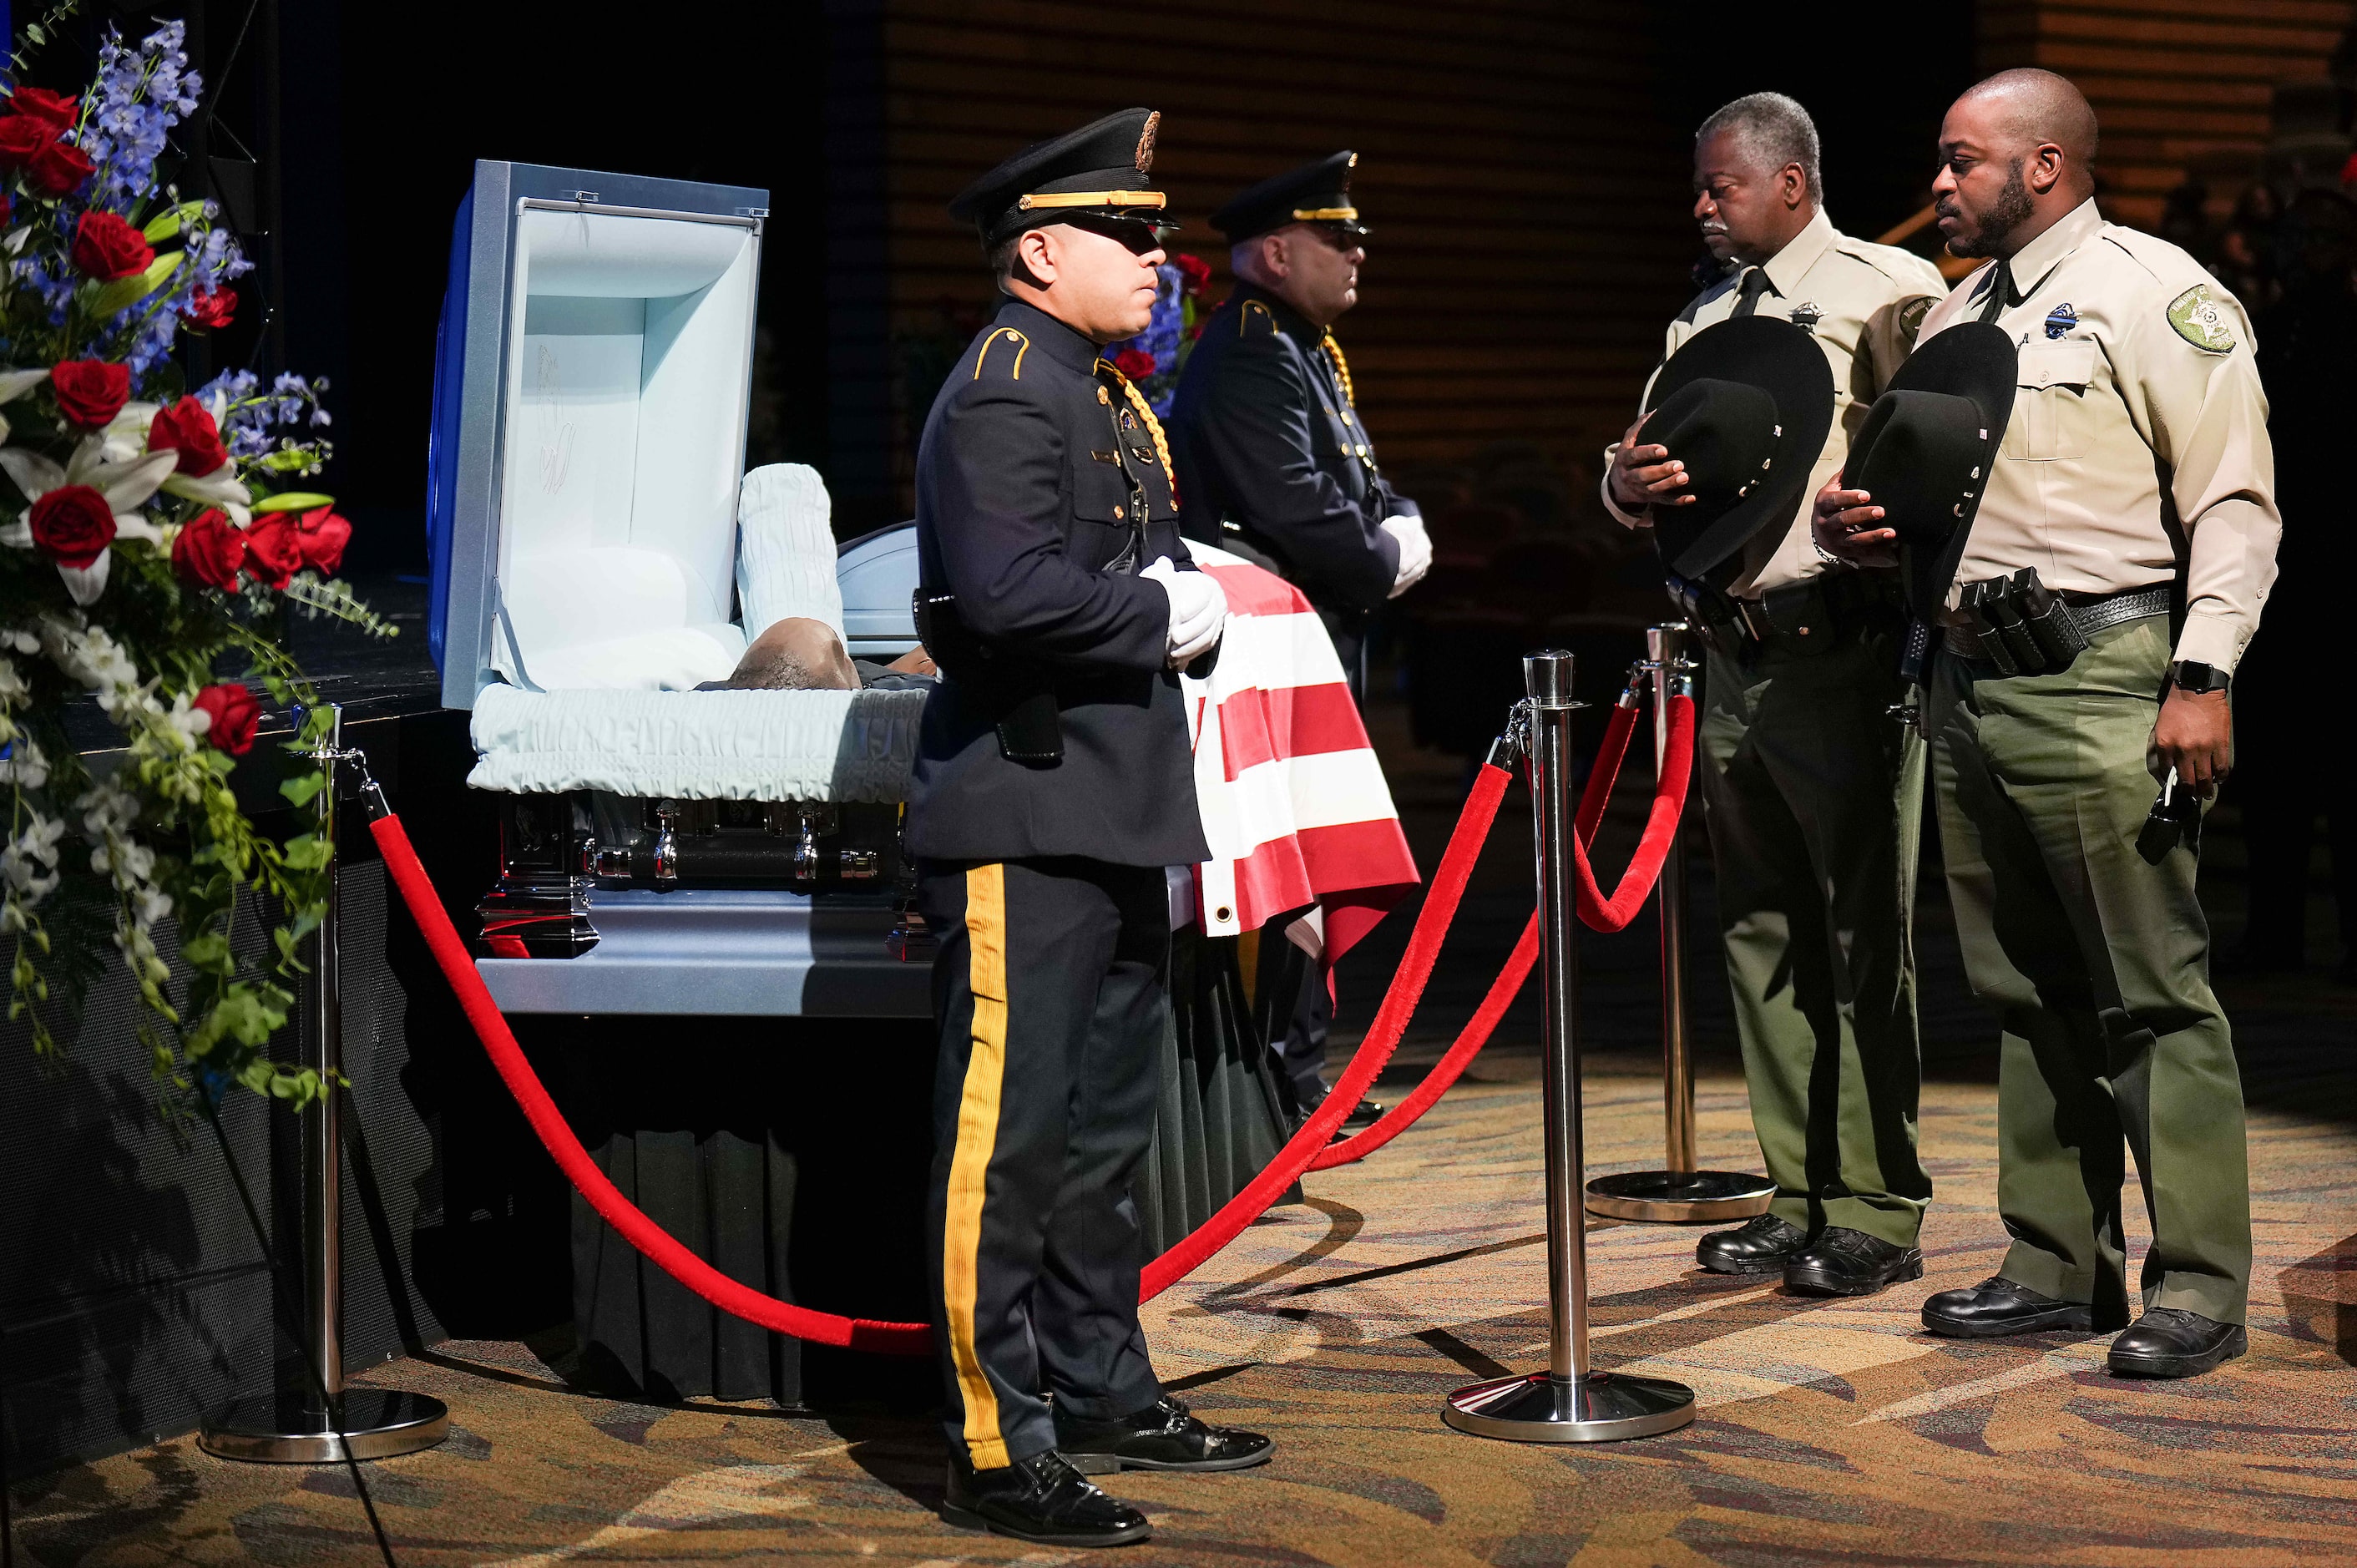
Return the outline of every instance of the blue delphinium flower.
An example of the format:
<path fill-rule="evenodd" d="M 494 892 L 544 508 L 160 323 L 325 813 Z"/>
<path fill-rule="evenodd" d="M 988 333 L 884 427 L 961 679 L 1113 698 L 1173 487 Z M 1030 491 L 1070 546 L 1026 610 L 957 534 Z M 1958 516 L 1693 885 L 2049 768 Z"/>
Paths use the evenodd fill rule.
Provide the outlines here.
<path fill-rule="evenodd" d="M 175 19 L 142 39 L 135 49 L 125 46 L 119 31 L 111 27 L 102 45 L 91 112 L 77 140 L 97 167 L 91 188 L 96 204 L 125 207 L 156 193 L 155 163 L 165 149 L 168 128 L 196 109 L 202 88 L 201 74 L 188 69 L 184 23 Z"/>

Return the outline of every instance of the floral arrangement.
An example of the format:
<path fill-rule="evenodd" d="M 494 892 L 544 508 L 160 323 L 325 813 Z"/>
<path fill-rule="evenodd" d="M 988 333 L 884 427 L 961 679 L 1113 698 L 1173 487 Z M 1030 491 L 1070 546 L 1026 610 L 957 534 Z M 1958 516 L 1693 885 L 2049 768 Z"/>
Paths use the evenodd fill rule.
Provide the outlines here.
<path fill-rule="evenodd" d="M 305 717 L 290 753 L 320 736 L 326 717 L 282 645 L 287 613 L 325 614 L 391 635 L 334 575 L 351 531 L 326 494 L 286 488 L 317 473 L 329 454 L 320 382 L 231 371 L 190 392 L 172 354 L 179 335 L 229 327 L 247 262 L 210 201 L 185 199 L 157 177 L 171 130 L 202 93 L 174 20 L 132 45 L 110 28 L 88 90 L 70 94 L 16 83 L 25 57 L 12 56 L 0 102 L 0 462 L 22 509 L 0 488 L 0 792 L 9 816 L 0 841 L 0 952 L 12 952 L 9 1018 L 28 1022 L 35 1050 L 55 1058 L 57 1027 L 110 961 L 126 964 L 143 998 L 139 1028 L 168 1112 L 192 1085 L 211 1098 L 233 1083 L 301 1103 L 323 1091 L 315 1074 L 281 1069 L 265 1049 L 292 1010 L 307 938 L 322 918 L 330 846 L 314 832 L 275 842 L 241 811 L 230 775 L 253 746 L 263 705 L 246 682 Z M 278 917 L 263 962 L 238 957 L 239 893 L 250 889 Z M 324 774 L 296 760 L 281 790 L 299 809 L 325 785 Z M 45 46 L 67 6 L 22 30 L 25 46 Z M 167 918 L 178 920 L 178 964 L 160 953 L 155 931 Z"/>
<path fill-rule="evenodd" d="M 1201 291 L 1211 276 L 1209 265 L 1194 255 L 1182 253 L 1157 268 L 1158 287 L 1150 324 L 1142 334 L 1107 347 L 1104 357 L 1138 389 L 1158 417 L 1168 416 L 1179 372 L 1200 331 L 1200 318 L 1210 308 L 1201 300 Z"/>

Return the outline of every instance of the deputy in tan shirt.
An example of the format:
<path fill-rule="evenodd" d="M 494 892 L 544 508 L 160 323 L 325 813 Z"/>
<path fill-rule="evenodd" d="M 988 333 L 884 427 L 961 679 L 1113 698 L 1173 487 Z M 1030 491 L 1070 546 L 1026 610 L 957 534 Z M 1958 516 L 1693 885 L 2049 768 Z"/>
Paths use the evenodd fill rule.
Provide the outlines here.
<path fill-rule="evenodd" d="M 2242 1095 L 2227 1025 L 2207 981 L 2207 926 L 2195 893 L 2197 832 L 2147 821 L 2164 777 L 2205 795 L 2232 760 L 2228 677 L 2257 626 L 2280 532 L 2265 405 L 2242 306 L 2174 244 L 2103 221 L 2092 199 L 2096 121 L 2074 86 L 2050 72 L 2016 70 L 1989 79 L 1959 99 L 1943 123 L 1937 193 L 1942 228 L 1957 254 L 1990 257 L 1924 323 L 1926 338 L 1962 321 L 1994 321 L 2017 339 L 2019 369 L 2011 416 L 1948 596 L 1951 639 L 1932 667 L 1925 694 L 1948 878 L 1972 986 L 2001 1019 L 1999 1206 L 2012 1243 L 1996 1277 L 1930 1298 L 1923 1319 L 1932 1332 L 1972 1337 L 2126 1324 L 2122 1142 L 2134 1152 L 2153 1226 L 2141 1275 L 2145 1313 L 2109 1349 L 2115 1374 L 2196 1375 L 2243 1351 L 2251 1240 Z M 1963 626 L 1962 588 L 2029 568 L 2062 596 L 2087 646 L 2040 673 L 2007 669 Z M 1892 540 L 1869 496 L 1835 485 L 1818 498 L 1816 536 L 1828 549 L 1871 563 Z"/>
<path fill-rule="evenodd" d="M 1895 676 L 1900 625 L 1890 572 L 1829 572 L 1810 537 L 1805 497 L 1792 518 L 1775 520 L 1748 542 L 1726 582 L 1673 584 L 1708 640 L 1701 730 L 1703 792 L 1717 885 L 1717 901 L 1757 1134 L 1776 1192 L 1768 1214 L 1700 1240 L 1697 1262 L 1717 1273 L 1781 1273 L 1790 1288 L 1819 1294 L 1867 1294 L 1922 1273 L 1916 1238 L 1931 1189 L 1914 1148 L 1920 1065 L 1910 926 L 1923 768 L 1921 741 L 1884 716 L 1902 694 Z M 1818 484 L 1837 472 L 1865 413 L 1909 353 L 1918 325 L 1945 287 L 1922 258 L 1839 234 L 1821 208 L 1817 133 L 1800 103 L 1764 92 L 1728 103 L 1695 136 L 1695 216 L 1713 254 L 1742 266 L 1690 304 L 1668 328 L 1666 350 L 1734 317 L 1771 314 L 1807 328 L 1826 353 L 1837 398 L 1831 432 L 1814 467 Z M 1645 441 L 1642 418 L 1609 453 L 1606 503 L 1629 526 L 1647 526 L 1651 510 L 1689 504 L 1678 454 Z"/>

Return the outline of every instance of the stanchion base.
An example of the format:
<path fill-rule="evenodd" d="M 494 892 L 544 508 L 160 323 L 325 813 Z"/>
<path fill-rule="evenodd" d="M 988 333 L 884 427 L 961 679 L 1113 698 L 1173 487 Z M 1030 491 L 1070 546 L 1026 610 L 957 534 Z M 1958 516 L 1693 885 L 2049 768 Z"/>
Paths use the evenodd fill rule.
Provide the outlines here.
<path fill-rule="evenodd" d="M 1717 1222 L 1745 1219 L 1766 1212 L 1776 1192 L 1776 1184 L 1766 1176 L 1717 1171 L 1675 1172 L 1629 1172 L 1598 1177 L 1587 1184 L 1586 1207 L 1590 1213 L 1621 1219 L 1662 1223 Z"/>
<path fill-rule="evenodd" d="M 1653 1435 L 1684 1426 L 1695 1419 L 1695 1395 L 1685 1385 L 1665 1380 L 1591 1371 L 1580 1380 L 1560 1380 L 1544 1372 L 1483 1382 L 1461 1389 L 1450 1395 L 1443 1414 L 1448 1425 L 1471 1434 L 1528 1443 L 1571 1443 L 1612 1441 Z"/>
<path fill-rule="evenodd" d="M 344 1462 L 346 1451 L 324 1412 L 309 1407 L 306 1396 L 289 1392 L 241 1397 L 207 1418 L 199 1443 L 206 1452 L 222 1458 L 250 1462 L 317 1465 Z M 375 1460 L 414 1453 L 439 1444 L 448 1435 L 449 1412 L 442 1401 L 407 1391 L 359 1388 L 344 1392 L 342 1434 L 355 1460 Z"/>

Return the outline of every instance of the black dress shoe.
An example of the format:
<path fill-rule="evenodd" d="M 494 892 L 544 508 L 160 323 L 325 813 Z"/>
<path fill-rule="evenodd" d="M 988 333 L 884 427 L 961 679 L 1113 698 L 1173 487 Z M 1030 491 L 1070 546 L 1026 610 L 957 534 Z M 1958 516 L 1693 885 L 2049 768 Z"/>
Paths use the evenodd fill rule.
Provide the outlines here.
<path fill-rule="evenodd" d="M 1923 1273 L 1921 1251 L 1912 1246 L 1900 1246 L 1855 1230 L 1828 1226 L 1808 1246 L 1787 1260 L 1783 1272 L 1784 1285 L 1797 1294 L 1833 1296 L 1860 1296 L 1878 1293 L 1894 1283 L 1920 1279 Z"/>
<path fill-rule="evenodd" d="M 1710 1272 L 1730 1274 L 1755 1274 L 1780 1272 L 1788 1259 L 1807 1245 L 1807 1233 L 1773 1215 L 1762 1214 L 1736 1229 L 1706 1234 L 1695 1246 L 1697 1265 Z"/>
<path fill-rule="evenodd" d="M 2179 1309 L 2153 1308 L 2115 1338 L 2107 1358 L 2109 1370 L 2117 1377 L 2182 1378 L 2206 1373 L 2226 1360 L 2244 1355 L 2247 1349 L 2247 1333 L 2242 1326 L 2220 1323 L 2191 1312 Z"/>
<path fill-rule="evenodd" d="M 1182 1402 L 1166 1396 L 1154 1405 L 1127 1416 L 1103 1423 L 1058 1422 L 1059 1450 L 1075 1469 L 1091 1476 L 1127 1469 L 1201 1472 L 1239 1470 L 1265 1464 L 1273 1456 L 1273 1442 L 1263 1434 L 1209 1425 L 1192 1415 Z"/>
<path fill-rule="evenodd" d="M 2054 1330 L 2090 1330 L 2093 1326 L 2092 1309 L 2088 1305 L 2057 1300 L 1998 1275 L 1972 1287 L 1936 1293 L 1926 1301 L 1921 1314 L 1925 1329 L 1934 1334 L 1960 1337 L 1987 1337 Z"/>
<path fill-rule="evenodd" d="M 1052 1449 L 1002 1468 L 974 1469 L 960 1454 L 951 1457 L 942 1518 L 950 1524 L 1032 1542 L 1079 1547 L 1124 1545 L 1149 1539 L 1150 1522 L 1139 1510 L 1107 1496 Z"/>

